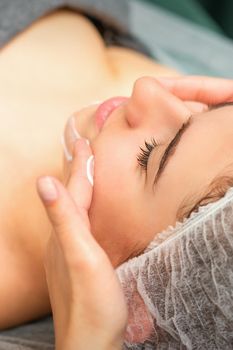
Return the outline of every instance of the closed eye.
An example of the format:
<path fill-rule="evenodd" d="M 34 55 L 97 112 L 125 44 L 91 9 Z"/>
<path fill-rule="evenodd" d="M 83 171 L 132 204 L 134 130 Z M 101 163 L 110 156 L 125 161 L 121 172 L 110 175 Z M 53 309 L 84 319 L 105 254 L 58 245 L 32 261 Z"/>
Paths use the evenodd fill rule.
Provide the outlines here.
<path fill-rule="evenodd" d="M 150 142 L 145 141 L 145 145 L 143 149 L 143 147 L 140 147 L 141 152 L 137 155 L 137 160 L 139 164 L 142 168 L 142 169 L 146 171 L 147 169 L 148 160 L 151 153 L 156 146 L 159 146 L 153 137 Z"/>

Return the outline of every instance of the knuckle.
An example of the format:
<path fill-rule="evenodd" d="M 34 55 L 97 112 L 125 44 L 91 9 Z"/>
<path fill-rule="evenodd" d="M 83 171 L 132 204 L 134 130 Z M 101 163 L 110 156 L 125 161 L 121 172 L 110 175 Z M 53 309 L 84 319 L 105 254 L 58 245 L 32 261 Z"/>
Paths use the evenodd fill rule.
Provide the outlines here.
<path fill-rule="evenodd" d="M 83 164 L 76 162 L 78 163 L 74 164 L 71 168 L 71 172 L 70 170 L 71 175 L 75 175 L 77 176 L 81 174 L 85 175 L 84 174 L 85 167 L 84 169 L 84 163 L 82 162 Z"/>
<path fill-rule="evenodd" d="M 59 215 L 54 215 L 53 219 L 52 217 L 52 221 L 53 227 L 57 230 L 55 231 L 59 230 L 59 231 L 64 229 L 66 227 L 67 217 L 67 213 L 66 213 L 64 208 L 60 208 Z"/>
<path fill-rule="evenodd" d="M 78 139 L 74 145 L 74 152 L 76 157 L 77 155 L 77 159 L 79 159 L 86 158 L 90 152 L 90 150 L 91 149 L 87 148 L 87 140 L 83 138 L 82 139 Z"/>
<path fill-rule="evenodd" d="M 75 180 L 76 183 L 81 182 L 82 184 L 82 186 L 88 184 L 89 184 L 89 182 L 87 176 L 85 171 L 85 173 L 83 172 L 78 173 L 74 171 L 75 172 L 71 173 L 71 176 L 76 179 Z"/>

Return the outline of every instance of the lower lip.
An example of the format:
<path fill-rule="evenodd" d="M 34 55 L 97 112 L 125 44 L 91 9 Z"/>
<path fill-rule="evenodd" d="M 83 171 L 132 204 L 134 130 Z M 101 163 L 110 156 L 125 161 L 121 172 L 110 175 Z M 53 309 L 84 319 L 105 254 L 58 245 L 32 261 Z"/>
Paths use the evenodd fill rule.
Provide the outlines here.
<path fill-rule="evenodd" d="M 129 99 L 126 97 L 113 97 L 115 98 L 111 98 L 102 103 L 98 108 L 95 114 L 95 118 L 97 126 L 100 130 L 101 130 L 105 122 L 113 111 L 119 106 L 123 103 Z"/>

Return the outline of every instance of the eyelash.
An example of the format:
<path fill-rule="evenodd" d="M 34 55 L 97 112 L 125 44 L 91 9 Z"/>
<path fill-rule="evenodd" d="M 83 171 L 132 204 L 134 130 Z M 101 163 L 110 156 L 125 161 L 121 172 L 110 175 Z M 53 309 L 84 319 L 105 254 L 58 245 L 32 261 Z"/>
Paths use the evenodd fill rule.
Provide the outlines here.
<path fill-rule="evenodd" d="M 145 142 L 145 148 L 141 147 L 140 148 L 141 152 L 137 155 L 137 160 L 139 164 L 143 169 L 143 170 L 147 170 L 147 165 L 149 157 L 154 148 L 158 145 L 154 138 L 152 138 L 150 143 L 146 141 Z"/>

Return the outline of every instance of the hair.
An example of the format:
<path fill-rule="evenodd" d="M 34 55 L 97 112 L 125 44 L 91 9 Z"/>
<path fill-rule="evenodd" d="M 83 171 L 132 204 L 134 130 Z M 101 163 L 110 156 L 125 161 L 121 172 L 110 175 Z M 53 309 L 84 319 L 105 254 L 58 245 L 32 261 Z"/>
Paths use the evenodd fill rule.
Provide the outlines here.
<path fill-rule="evenodd" d="M 150 58 L 154 59 L 153 53 L 145 43 L 144 43 L 132 33 L 128 31 L 118 28 L 112 24 L 108 24 L 101 20 L 89 14 L 84 15 L 94 24 L 96 28 L 99 32 L 103 39 L 107 47 L 112 46 L 116 46 L 128 48 L 143 54 Z"/>
<path fill-rule="evenodd" d="M 197 212 L 199 207 L 215 202 L 224 196 L 228 189 L 233 186 L 233 175 L 229 174 L 227 172 L 223 175 L 218 175 L 212 180 L 207 189 L 201 192 L 201 196 L 196 194 L 190 197 L 188 202 L 187 198 L 183 201 L 177 212 L 177 221 L 181 221 L 185 218 L 189 218 L 192 212 Z M 233 168 L 233 163 L 227 166 L 231 172 Z M 186 204 L 187 202 L 192 203 L 190 204 Z"/>

